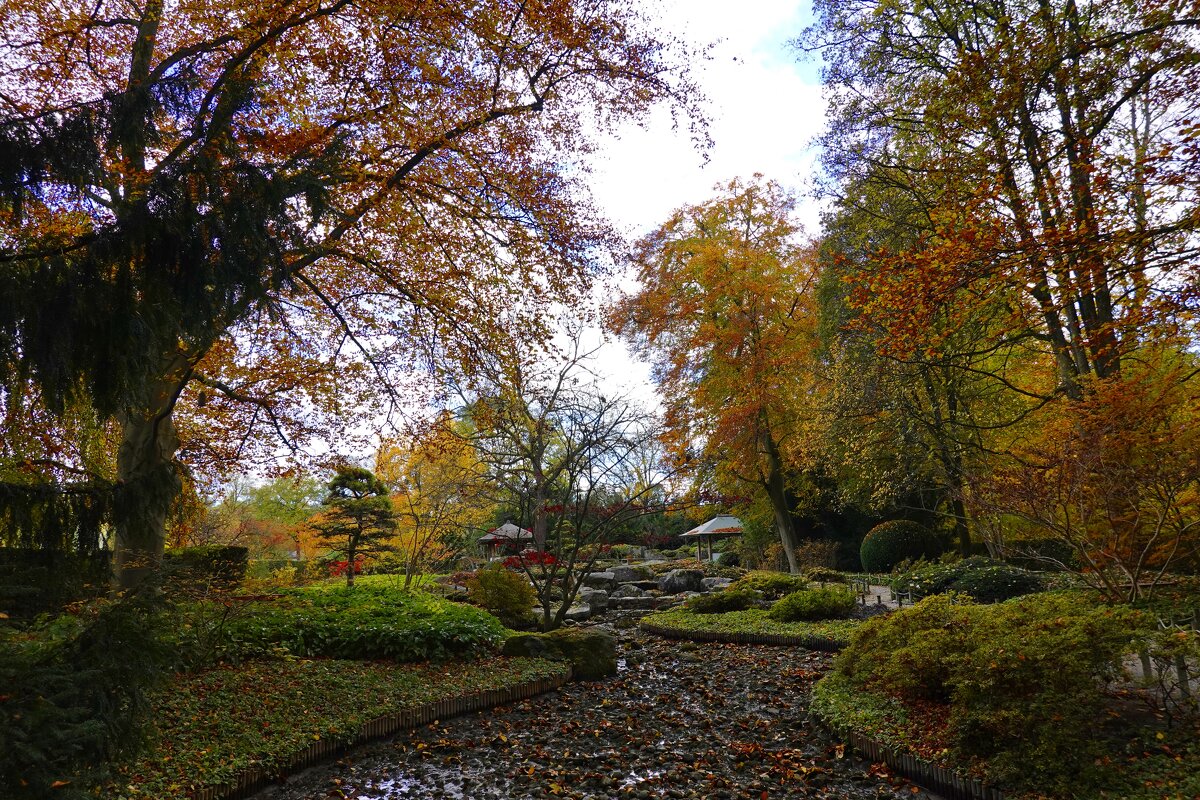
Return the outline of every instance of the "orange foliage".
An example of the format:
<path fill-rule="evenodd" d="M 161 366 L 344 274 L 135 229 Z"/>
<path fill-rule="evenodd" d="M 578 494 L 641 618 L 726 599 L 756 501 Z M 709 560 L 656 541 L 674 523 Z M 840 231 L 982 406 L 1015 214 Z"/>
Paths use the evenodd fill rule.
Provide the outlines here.
<path fill-rule="evenodd" d="M 1200 555 L 1200 390 L 1194 365 L 1160 359 L 1127 366 L 1120 376 L 1088 382 L 1084 399 L 1054 406 L 1033 437 L 1015 446 L 1012 459 L 990 474 L 979 476 L 979 499 L 1003 520 L 1019 520 L 1037 534 L 1059 540 L 1073 551 L 1087 580 L 1114 599 L 1133 599 L 1158 582 L 1170 567 L 1192 562 Z"/>

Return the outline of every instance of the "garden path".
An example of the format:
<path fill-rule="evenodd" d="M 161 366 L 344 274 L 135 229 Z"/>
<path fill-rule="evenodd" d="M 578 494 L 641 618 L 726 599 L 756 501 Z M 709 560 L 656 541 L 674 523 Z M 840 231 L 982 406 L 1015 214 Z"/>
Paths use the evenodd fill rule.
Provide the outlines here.
<path fill-rule="evenodd" d="M 478 800 L 508 798 L 695 798 L 773 800 L 777 798 L 847 798 L 854 800 L 932 797 L 877 766 L 858 762 L 846 755 L 807 718 L 806 705 L 809 685 L 829 667 L 830 656 L 793 648 L 668 642 L 631 630 L 620 631 L 622 654 L 620 675 L 602 682 L 568 684 L 559 691 L 523 702 L 434 724 L 357 751 L 337 763 L 310 770 L 256 796 L 255 800 L 315 800 L 320 797 L 389 800 L 402 798 Z"/>

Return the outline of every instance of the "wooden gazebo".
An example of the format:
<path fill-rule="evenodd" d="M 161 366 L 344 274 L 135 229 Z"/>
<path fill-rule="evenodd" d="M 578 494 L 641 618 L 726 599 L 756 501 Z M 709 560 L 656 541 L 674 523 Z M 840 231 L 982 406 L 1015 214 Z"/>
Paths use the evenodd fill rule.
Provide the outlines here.
<path fill-rule="evenodd" d="M 695 537 L 697 545 L 697 560 L 702 560 L 702 549 L 707 548 L 707 558 L 711 561 L 713 554 L 712 544 L 714 540 L 740 535 L 744 532 L 739 518 L 725 515 L 715 517 L 704 523 L 682 534 L 681 537 Z"/>
<path fill-rule="evenodd" d="M 485 547 L 486 558 L 490 559 L 494 557 L 497 551 L 513 545 L 518 545 L 515 549 L 520 550 L 519 544 L 533 541 L 533 532 L 520 527 L 510 521 L 490 531 L 477 540 Z"/>

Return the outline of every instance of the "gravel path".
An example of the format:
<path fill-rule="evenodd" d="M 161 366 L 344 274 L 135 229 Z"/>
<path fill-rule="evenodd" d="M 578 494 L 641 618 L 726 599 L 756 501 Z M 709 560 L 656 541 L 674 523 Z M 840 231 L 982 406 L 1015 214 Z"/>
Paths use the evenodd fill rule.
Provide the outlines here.
<path fill-rule="evenodd" d="M 931 798 L 879 768 L 839 756 L 840 749 L 809 724 L 806 712 L 807 687 L 829 667 L 829 656 L 791 648 L 669 642 L 632 631 L 619 633 L 623 654 L 621 674 L 604 682 L 570 684 L 556 692 L 528 701 L 434 724 L 355 752 L 335 764 L 306 771 L 285 784 L 257 794 L 254 800 L 306 800 L 318 798 L 354 798 L 358 800 L 536 798 L 754 798 Z"/>

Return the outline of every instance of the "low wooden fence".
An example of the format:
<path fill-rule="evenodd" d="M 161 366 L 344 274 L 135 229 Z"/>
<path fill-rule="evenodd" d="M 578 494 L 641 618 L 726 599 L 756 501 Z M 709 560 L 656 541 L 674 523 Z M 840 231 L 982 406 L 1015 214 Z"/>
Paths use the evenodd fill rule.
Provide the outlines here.
<path fill-rule="evenodd" d="M 867 760 L 885 763 L 892 771 L 937 794 L 945 800 L 1004 800 L 1005 794 L 998 788 L 948 769 L 940 767 L 911 754 L 895 749 L 857 731 L 839 729 L 814 713 L 814 720 L 832 735 L 846 744 L 854 753 Z"/>
<path fill-rule="evenodd" d="M 194 789 L 189 796 L 197 800 L 236 800 L 249 796 L 285 776 L 339 756 L 355 746 L 429 723 L 530 698 L 559 688 L 569 680 L 568 676 L 541 679 L 510 687 L 488 690 L 468 695 L 425 704 L 377 718 L 365 724 L 353 735 L 316 741 L 303 751 L 295 754 L 283 765 L 245 769 L 231 782 Z"/>

